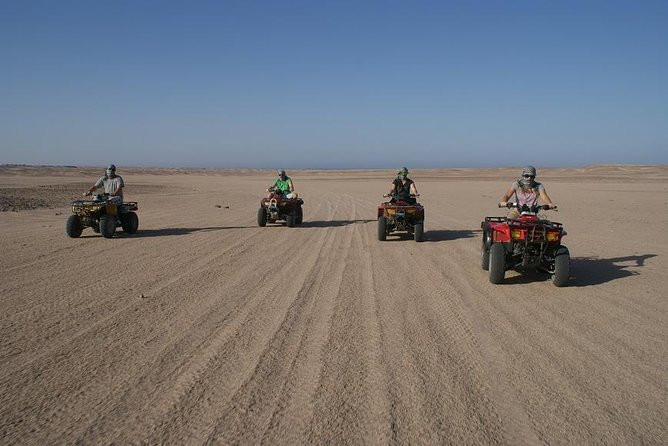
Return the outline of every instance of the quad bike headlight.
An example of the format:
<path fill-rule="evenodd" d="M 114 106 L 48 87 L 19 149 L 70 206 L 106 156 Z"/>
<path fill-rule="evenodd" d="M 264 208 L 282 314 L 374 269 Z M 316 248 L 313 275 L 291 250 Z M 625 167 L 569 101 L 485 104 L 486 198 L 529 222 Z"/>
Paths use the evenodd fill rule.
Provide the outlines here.
<path fill-rule="evenodd" d="M 518 229 L 515 229 L 511 230 L 511 239 L 516 240 L 520 240 L 524 239 L 524 230 Z"/>
<path fill-rule="evenodd" d="M 408 208 L 405 210 L 407 214 L 414 214 L 416 211 L 416 209 L 414 208 Z"/>
<path fill-rule="evenodd" d="M 394 215 L 396 213 L 396 209 L 388 208 L 386 208 L 386 212 L 390 215 Z"/>
<path fill-rule="evenodd" d="M 547 234 L 547 241 L 549 242 L 558 241 L 560 236 L 560 235 L 559 231 L 548 231 Z"/>

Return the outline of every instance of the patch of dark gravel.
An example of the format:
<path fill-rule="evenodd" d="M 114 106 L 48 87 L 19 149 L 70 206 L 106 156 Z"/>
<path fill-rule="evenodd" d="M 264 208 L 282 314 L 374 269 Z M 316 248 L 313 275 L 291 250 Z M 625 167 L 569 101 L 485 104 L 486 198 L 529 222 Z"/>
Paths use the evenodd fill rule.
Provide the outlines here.
<path fill-rule="evenodd" d="M 59 208 L 68 207 L 73 200 L 82 199 L 82 194 L 91 187 L 92 182 L 79 182 L 77 183 L 72 183 L 52 185 L 43 185 L 24 187 L 4 188 L 0 188 L 0 212 L 32 210 L 44 208 Z M 161 185 L 140 185 L 131 185 L 131 197 L 128 196 L 127 188 L 124 189 L 126 200 L 132 200 L 138 194 L 151 194 L 163 192 L 165 187 Z M 98 193 L 103 191 L 98 189 Z"/>
<path fill-rule="evenodd" d="M 71 184 L 47 185 L 42 185 L 31 187 L 9 188 L 0 188 L 0 211 L 12 211 L 33 210 L 43 208 L 59 208 L 68 206 L 71 201 L 81 196 L 83 191 L 91 186 L 87 183 L 69 183 Z"/>

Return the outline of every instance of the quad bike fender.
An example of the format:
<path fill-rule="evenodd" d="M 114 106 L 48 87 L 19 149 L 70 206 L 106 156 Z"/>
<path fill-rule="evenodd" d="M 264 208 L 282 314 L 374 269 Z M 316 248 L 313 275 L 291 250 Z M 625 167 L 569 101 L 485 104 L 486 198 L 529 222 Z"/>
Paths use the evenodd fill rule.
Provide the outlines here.
<path fill-rule="evenodd" d="M 382 203 L 378 205 L 377 212 L 377 218 L 384 216 L 386 204 L 384 203 Z"/>
<path fill-rule="evenodd" d="M 116 204 L 112 203 L 107 203 L 105 209 L 106 214 L 111 215 L 118 215 L 118 208 Z"/>
<path fill-rule="evenodd" d="M 504 224 L 493 224 L 489 226 L 489 231 L 491 235 L 491 241 L 494 243 L 506 243 L 511 241 L 510 230 L 509 226 Z"/>
<path fill-rule="evenodd" d="M 124 202 L 122 206 L 125 211 L 137 211 L 138 209 L 138 203 L 136 202 Z"/>

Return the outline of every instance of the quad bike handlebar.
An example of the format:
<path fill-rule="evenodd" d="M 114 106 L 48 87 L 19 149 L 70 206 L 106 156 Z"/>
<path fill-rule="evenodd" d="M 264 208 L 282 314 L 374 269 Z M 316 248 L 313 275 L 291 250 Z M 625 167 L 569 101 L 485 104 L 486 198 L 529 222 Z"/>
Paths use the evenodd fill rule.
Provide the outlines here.
<path fill-rule="evenodd" d="M 553 210 L 557 211 L 557 205 L 542 204 L 544 205 L 524 205 L 520 206 L 519 203 L 513 202 L 499 202 L 498 205 L 499 208 L 505 207 L 508 208 L 516 208 L 521 210 L 524 209 L 531 212 L 536 212 L 540 210 Z"/>
<path fill-rule="evenodd" d="M 396 194 L 383 194 L 383 198 L 391 198 L 396 196 Z M 420 194 L 411 194 L 409 195 L 411 198 L 415 198 L 420 197 Z"/>

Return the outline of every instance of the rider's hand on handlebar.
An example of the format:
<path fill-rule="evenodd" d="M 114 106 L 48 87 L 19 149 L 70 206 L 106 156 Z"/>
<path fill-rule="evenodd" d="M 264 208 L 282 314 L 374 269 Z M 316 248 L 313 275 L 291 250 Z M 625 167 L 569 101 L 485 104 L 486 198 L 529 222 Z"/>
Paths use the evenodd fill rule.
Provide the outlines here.
<path fill-rule="evenodd" d="M 502 201 L 497 203 L 499 208 L 504 207 L 510 207 L 511 203 L 509 202 Z"/>

